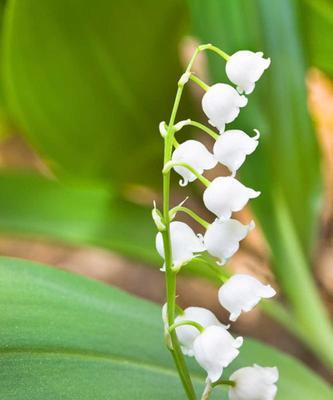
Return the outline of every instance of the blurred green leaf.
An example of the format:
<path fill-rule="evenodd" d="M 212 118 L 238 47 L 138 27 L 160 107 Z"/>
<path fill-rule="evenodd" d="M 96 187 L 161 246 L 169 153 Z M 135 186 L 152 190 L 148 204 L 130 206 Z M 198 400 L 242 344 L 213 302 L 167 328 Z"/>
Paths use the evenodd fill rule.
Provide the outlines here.
<path fill-rule="evenodd" d="M 47 179 L 35 174 L 24 174 L 12 173 L 1 171 L 0 176 L 0 231 L 35 237 L 45 237 L 80 245 L 95 245 L 107 248 L 150 263 L 158 263 L 159 259 L 154 249 L 154 237 L 156 232 L 150 216 L 151 211 L 147 208 L 130 202 L 120 198 L 107 186 L 74 184 L 68 185 Z"/>
<path fill-rule="evenodd" d="M 256 0 L 250 2 L 246 0 L 208 0 L 204 2 L 197 0 L 188 0 L 192 10 L 194 31 L 202 42 L 210 42 L 219 46 L 229 54 L 241 49 L 261 50 L 272 59 L 271 67 L 257 84 L 255 92 L 249 96 L 249 104 L 233 125 L 250 133 L 253 128 L 258 128 L 261 132 L 260 144 L 257 153 L 250 157 L 240 171 L 245 183 L 262 192 L 262 196 L 253 202 L 253 208 L 271 247 L 276 276 L 289 302 L 297 323 L 308 339 L 308 343 L 327 364 L 333 367 L 332 328 L 321 301 L 309 268 L 313 248 L 316 241 L 320 207 L 321 183 L 318 148 L 316 140 L 307 111 L 305 79 L 306 63 L 304 59 L 299 23 L 298 2 L 291 0 Z M 212 77 L 214 81 L 226 80 L 224 69 L 224 61 L 215 56 L 209 57 Z"/>
<path fill-rule="evenodd" d="M 333 2 L 330 0 L 301 0 L 300 4 L 302 12 L 302 24 L 304 28 L 304 45 L 309 54 L 310 65 L 318 68 L 332 76 L 333 74 L 333 60 L 332 45 L 333 23 Z"/>
<path fill-rule="evenodd" d="M 0 258 L 0 353 L 1 397 L 7 400 L 56 399 L 86 400 L 93 398 L 97 400 L 111 399 L 183 399 L 183 392 L 163 342 L 163 331 L 159 307 L 106 286 L 65 272 L 17 259 Z M 277 365 L 280 371 L 279 392 L 277 400 L 294 400 L 298 398 L 305 400 L 326 400 L 332 396 L 332 391 L 323 381 L 292 358 L 251 340 L 246 340 L 240 356 L 225 376 L 232 370 L 255 362 L 264 365 Z M 201 370 L 190 360 L 192 374 L 197 390 L 203 385 L 204 376 Z M 218 390 L 212 399 L 222 398 Z"/>
<path fill-rule="evenodd" d="M 175 88 L 170 82 L 176 82 L 179 74 L 178 43 L 184 24 L 185 7 L 181 0 L 172 0 L 158 4 L 152 0 L 144 0 L 137 2 L 126 0 L 119 2 L 104 0 L 83 3 L 79 0 L 28 0 L 24 1 L 10 0 L 7 8 L 4 33 L 3 74 L 7 97 L 11 112 L 32 144 L 40 151 L 58 173 L 73 175 L 82 179 L 110 178 L 123 182 L 153 182 L 160 170 L 161 139 L 158 130 L 158 124 L 170 111 Z"/>

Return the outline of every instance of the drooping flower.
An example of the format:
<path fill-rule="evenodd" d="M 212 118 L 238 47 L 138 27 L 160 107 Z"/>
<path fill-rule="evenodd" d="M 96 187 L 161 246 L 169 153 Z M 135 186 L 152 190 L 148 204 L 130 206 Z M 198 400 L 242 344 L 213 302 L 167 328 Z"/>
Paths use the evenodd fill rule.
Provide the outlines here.
<path fill-rule="evenodd" d="M 217 219 L 209 226 L 204 236 L 204 244 L 208 253 L 220 259 L 220 265 L 224 265 L 227 260 L 232 257 L 239 248 L 239 242 L 245 238 L 251 229 L 255 227 L 254 221 L 247 225 L 244 225 L 237 220 L 233 219 L 222 221 Z"/>
<path fill-rule="evenodd" d="M 189 307 L 185 309 L 183 314 L 176 317 L 175 323 L 188 320 L 193 321 L 198 323 L 205 328 L 209 326 L 223 326 L 224 328 L 228 328 L 222 324 L 210 310 L 200 307 Z M 184 354 L 189 356 L 193 356 L 193 343 L 194 341 L 200 333 L 198 329 L 190 325 L 184 325 L 177 328 L 176 329 L 177 336 Z"/>
<path fill-rule="evenodd" d="M 278 369 L 275 367 L 270 368 L 266 367 L 262 367 L 255 364 L 251 367 L 242 368 L 236 371 L 230 376 L 230 380 L 235 381 L 235 386 L 229 388 L 229 400 L 272 400 L 275 398 L 277 391 L 276 383 L 279 377 Z"/>
<path fill-rule="evenodd" d="M 220 83 L 212 85 L 204 95 L 202 99 L 202 109 L 209 119 L 210 124 L 219 129 L 219 131 L 224 131 L 226 123 L 232 122 L 238 115 L 241 107 L 247 106 L 247 99 L 245 96 L 241 96 L 233 87 L 227 84 Z"/>
<path fill-rule="evenodd" d="M 187 224 L 179 221 L 174 221 L 170 223 L 170 235 L 172 254 L 172 259 L 173 267 L 177 268 L 189 261 L 194 257 L 194 253 L 201 252 L 205 250 L 202 241 Z M 162 235 L 159 231 L 156 236 L 156 248 L 159 254 L 164 258 L 164 252 L 163 239 Z M 165 265 L 163 265 L 162 270 L 165 270 Z"/>
<path fill-rule="evenodd" d="M 194 356 L 196 360 L 202 368 L 206 370 L 209 379 L 213 382 L 217 381 L 221 377 L 224 368 L 228 366 L 239 354 L 239 349 L 243 342 L 243 338 L 241 337 L 234 338 L 226 329 L 220 326 L 208 326 L 203 332 L 198 335 L 193 344 Z"/>
<path fill-rule="evenodd" d="M 248 200 L 259 196 L 260 192 L 247 187 L 242 184 L 237 180 L 232 177 L 219 177 L 214 179 L 204 193 L 203 198 L 204 203 L 207 209 L 214 213 L 220 220 L 230 219 L 232 212 L 240 211 L 246 204 Z"/>
<path fill-rule="evenodd" d="M 232 322 L 236 320 L 242 312 L 247 312 L 253 309 L 259 302 L 263 298 L 272 298 L 277 292 L 269 285 L 265 285 L 255 278 L 249 275 L 243 274 L 235 274 L 225 283 L 220 288 L 218 294 L 218 298 L 221 305 L 231 313 L 229 318 Z"/>
<path fill-rule="evenodd" d="M 255 82 L 259 80 L 263 73 L 269 66 L 271 62 L 269 58 L 265 59 L 262 52 L 254 52 L 246 50 L 241 50 L 233 54 L 228 60 L 226 64 L 226 73 L 231 82 L 237 85 L 237 90 L 241 93 L 245 92 L 246 94 L 250 94 L 254 90 Z"/>
<path fill-rule="evenodd" d="M 240 130 L 230 130 L 223 132 L 217 140 L 214 145 L 213 152 L 215 157 L 218 161 L 226 166 L 231 172 L 234 177 L 236 172 L 241 166 L 244 162 L 247 155 L 253 153 L 258 145 L 259 132 L 257 130 L 257 135 L 254 137 L 250 137 L 244 132 Z"/>
<path fill-rule="evenodd" d="M 172 162 L 183 162 L 188 164 L 198 171 L 201 175 L 204 170 L 208 170 L 213 168 L 217 165 L 217 161 L 211 153 L 207 149 L 203 144 L 195 140 L 187 140 L 181 144 L 174 151 L 172 157 Z M 196 180 L 196 176 L 186 168 L 181 166 L 175 166 L 174 169 L 178 174 L 182 176 L 183 180 L 180 182 L 181 186 L 185 186 L 189 182 Z"/>

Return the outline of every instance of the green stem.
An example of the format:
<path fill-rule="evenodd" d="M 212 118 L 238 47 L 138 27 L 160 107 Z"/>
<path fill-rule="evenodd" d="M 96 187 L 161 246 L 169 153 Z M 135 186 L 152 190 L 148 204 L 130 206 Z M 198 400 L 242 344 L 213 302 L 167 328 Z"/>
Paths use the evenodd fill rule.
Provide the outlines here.
<path fill-rule="evenodd" d="M 204 90 L 207 91 L 209 90 L 209 85 L 208 85 L 195 75 L 192 73 L 191 72 L 189 79 L 196 83 L 196 84 Z"/>
<path fill-rule="evenodd" d="M 207 259 L 202 257 L 197 257 L 192 260 L 192 263 L 195 263 L 197 261 L 203 263 L 214 272 L 214 274 L 218 280 L 214 279 L 214 283 L 217 284 L 224 283 L 233 275 L 224 267 L 218 266 L 215 261 L 215 260 L 211 259 Z"/>
<path fill-rule="evenodd" d="M 169 214 L 170 192 L 170 172 L 163 174 L 163 213 L 166 230 L 162 233 L 164 249 L 166 271 L 165 272 L 167 310 L 168 324 L 170 327 L 174 323 L 175 315 L 176 283 L 176 274 L 172 268 L 172 259 L 170 235 L 170 219 Z M 169 334 L 172 346 L 172 355 L 186 394 L 189 400 L 196 400 L 196 396 L 190 376 L 179 343 L 176 333 L 177 332 L 173 331 Z M 184 86 L 182 83 L 178 83 L 178 87 L 166 135 L 165 139 L 164 156 L 164 166 L 171 158 L 174 135 L 174 130 L 173 128 Z M 189 72 L 200 50 L 197 47 L 189 63 L 185 73 Z"/>
<path fill-rule="evenodd" d="M 221 379 L 217 381 L 212 384 L 213 387 L 215 387 L 219 385 L 225 385 L 234 387 L 236 383 L 234 382 L 236 381 L 228 380 Z"/>
<path fill-rule="evenodd" d="M 198 122 L 192 120 L 188 120 L 187 126 L 188 125 L 190 125 L 198 128 L 205 132 L 213 138 L 213 139 L 217 140 L 221 137 L 220 136 L 219 134 L 215 132 L 211 129 L 204 125 Z"/>
<path fill-rule="evenodd" d="M 217 47 L 212 45 L 213 44 L 207 44 L 203 45 L 200 45 L 199 48 L 200 51 L 204 50 L 208 50 L 212 51 L 216 53 L 227 61 L 230 57 L 229 55 Z"/>
<path fill-rule="evenodd" d="M 176 148 L 178 148 L 180 144 L 178 142 L 174 137 L 173 142 L 173 146 Z"/>
<path fill-rule="evenodd" d="M 181 326 L 184 326 L 189 325 L 194 327 L 200 331 L 201 334 L 204 330 L 204 327 L 200 324 L 194 321 L 189 320 L 185 320 L 180 322 L 172 324 L 169 328 L 169 333 L 170 333 L 177 328 Z"/>
<path fill-rule="evenodd" d="M 186 207 L 181 206 L 177 206 L 170 210 L 170 218 L 173 219 L 177 212 L 183 212 L 189 215 L 196 221 L 200 224 L 206 229 L 208 228 L 210 224 L 198 215 L 193 211 Z"/>

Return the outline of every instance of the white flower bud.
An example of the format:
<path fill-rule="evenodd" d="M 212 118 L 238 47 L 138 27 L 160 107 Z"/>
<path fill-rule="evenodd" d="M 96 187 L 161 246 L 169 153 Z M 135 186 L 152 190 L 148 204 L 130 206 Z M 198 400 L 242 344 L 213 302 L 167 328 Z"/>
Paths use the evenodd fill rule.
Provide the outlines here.
<path fill-rule="evenodd" d="M 165 303 L 162 307 L 162 317 L 164 328 L 164 335 L 166 342 L 167 347 L 172 350 L 173 348 L 172 342 L 171 339 L 169 332 L 169 328 L 167 310 L 167 303 Z"/>
<path fill-rule="evenodd" d="M 177 316 L 175 320 L 175 323 L 188 320 L 193 321 L 198 323 L 205 328 L 209 326 L 222 326 L 227 329 L 215 316 L 210 310 L 200 307 L 189 307 L 184 310 L 184 314 Z M 185 355 L 193 356 L 193 343 L 194 341 L 200 333 L 198 329 L 193 326 L 189 325 L 184 325 L 176 328 L 177 337 L 181 345 L 182 351 Z"/>
<path fill-rule="evenodd" d="M 167 303 L 165 303 L 162 307 L 161 314 L 162 312 L 162 319 L 164 326 L 165 331 L 168 331 L 169 326 L 168 322 L 167 307 Z"/>
<path fill-rule="evenodd" d="M 170 235 L 172 254 L 172 259 L 173 267 L 177 268 L 194 258 L 194 253 L 201 252 L 205 250 L 202 241 L 187 224 L 178 221 L 174 221 L 170 223 Z M 156 237 L 156 248 L 159 254 L 164 258 L 164 252 L 163 239 L 162 235 L 159 231 Z M 162 270 L 165 270 L 165 265 L 163 265 Z"/>
<path fill-rule="evenodd" d="M 232 374 L 229 379 L 235 382 L 235 386 L 229 388 L 229 400 L 272 400 L 275 398 L 277 391 L 277 386 L 275 385 L 279 377 L 278 369 L 276 367 L 270 368 L 255 365 L 252 367 L 247 367 L 239 369 Z"/>
<path fill-rule="evenodd" d="M 209 379 L 213 382 L 217 381 L 221 376 L 225 367 L 226 367 L 238 356 L 239 352 L 238 348 L 243 344 L 243 337 L 237 337 L 235 340 L 232 335 L 224 328 L 220 326 L 209 326 L 196 338 L 193 345 L 194 357 L 201 367 L 206 370 Z"/>
<path fill-rule="evenodd" d="M 164 138 L 166 136 L 167 132 L 167 125 L 165 121 L 161 121 L 159 124 L 159 131 L 162 137 Z"/>
<path fill-rule="evenodd" d="M 238 92 L 231 86 L 227 84 L 219 83 L 210 87 L 204 95 L 202 99 L 202 109 L 209 119 L 210 124 L 219 129 L 219 131 L 224 131 L 225 124 L 234 121 L 239 113 L 241 107 L 247 106 L 247 98 L 238 94 Z"/>
<path fill-rule="evenodd" d="M 183 86 L 189 81 L 191 74 L 190 72 L 186 72 L 184 73 L 183 73 L 178 82 L 179 87 L 180 86 Z"/>
<path fill-rule="evenodd" d="M 251 138 L 244 132 L 240 130 L 229 130 L 222 133 L 215 143 L 213 150 L 215 158 L 221 163 L 225 165 L 232 173 L 234 175 L 244 162 L 247 155 L 253 153 L 258 145 L 259 132 L 255 137 Z"/>
<path fill-rule="evenodd" d="M 163 231 L 167 228 L 166 227 L 162 220 L 161 216 L 158 211 L 156 206 L 156 202 L 154 200 L 153 204 L 154 206 L 152 210 L 152 217 L 154 222 L 156 226 L 159 231 Z"/>
<path fill-rule="evenodd" d="M 241 93 L 245 92 L 246 94 L 250 94 L 254 90 L 255 84 L 259 79 L 263 73 L 269 66 L 271 62 L 269 58 L 267 59 L 263 58 L 263 52 L 254 52 L 246 50 L 242 50 L 235 53 L 229 58 L 226 64 L 226 73 L 231 82 L 237 85 L 237 90 Z"/>
<path fill-rule="evenodd" d="M 172 157 L 172 162 L 183 162 L 188 164 L 198 171 L 198 173 L 202 174 L 204 170 L 212 169 L 217 165 L 217 161 L 211 153 L 207 149 L 203 144 L 197 141 L 193 140 L 187 140 L 174 150 Z M 189 182 L 196 180 L 196 176 L 185 167 L 177 166 L 173 168 L 178 174 L 182 176 L 183 180 L 179 182 L 181 186 L 185 186 Z"/>
<path fill-rule="evenodd" d="M 265 285 L 255 278 L 249 275 L 241 274 L 235 274 L 225 283 L 220 287 L 218 294 L 218 298 L 221 305 L 230 312 L 229 320 L 234 321 L 238 318 L 242 311 L 247 312 L 253 309 L 259 302 L 263 298 L 272 298 L 277 292 L 269 285 Z"/>
<path fill-rule="evenodd" d="M 232 177 L 219 177 L 214 179 L 204 193 L 203 198 L 204 203 L 207 209 L 214 213 L 219 219 L 223 220 L 230 219 L 232 212 L 240 211 L 247 203 L 249 199 L 255 198 L 259 196 L 261 193 L 245 186 Z"/>
<path fill-rule="evenodd" d="M 250 230 L 255 227 L 254 221 L 247 225 L 244 225 L 237 220 L 233 219 L 222 221 L 217 219 L 209 226 L 204 236 L 204 244 L 208 253 L 220 259 L 220 265 L 224 265 L 227 260 L 232 257 L 239 248 L 239 242 L 245 238 Z"/>

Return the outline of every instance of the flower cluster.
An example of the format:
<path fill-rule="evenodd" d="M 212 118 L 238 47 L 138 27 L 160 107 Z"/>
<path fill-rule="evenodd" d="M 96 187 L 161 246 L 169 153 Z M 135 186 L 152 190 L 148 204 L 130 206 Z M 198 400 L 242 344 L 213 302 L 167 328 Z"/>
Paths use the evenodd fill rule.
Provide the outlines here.
<path fill-rule="evenodd" d="M 179 184 L 183 186 L 198 179 L 206 186 L 203 196 L 203 203 L 208 210 L 215 215 L 215 220 L 210 224 L 181 204 L 169 211 L 167 218 L 154 207 L 153 216 L 159 231 L 156 237 L 156 248 L 161 257 L 165 258 L 167 238 L 165 231 L 168 231 L 171 262 L 171 271 L 177 272 L 192 259 L 206 252 L 215 258 L 217 264 L 222 266 L 237 252 L 240 243 L 255 226 L 252 220 L 246 226 L 233 217 L 233 213 L 241 210 L 250 200 L 259 196 L 260 192 L 245 186 L 235 178 L 237 170 L 241 167 L 247 156 L 254 152 L 258 145 L 259 132 L 255 129 L 255 136 L 251 137 L 239 129 L 225 130 L 225 126 L 236 119 L 242 107 L 246 106 L 248 99 L 243 93 L 248 94 L 252 92 L 256 82 L 270 64 L 270 60 L 263 58 L 263 54 L 249 51 L 238 51 L 230 57 L 226 56 L 226 75 L 237 88 L 225 83 L 218 83 L 209 87 L 196 77 L 193 80 L 206 90 L 202 100 L 202 108 L 210 123 L 218 132 L 195 121 L 187 120 L 167 126 L 164 122 L 160 124 L 160 132 L 162 136 L 173 135 L 188 124 L 200 128 L 215 139 L 212 153 L 201 142 L 194 140 L 187 140 L 180 144 L 172 137 L 172 146 L 174 150 L 164 166 L 163 174 L 169 173 L 172 168 L 181 178 Z M 207 373 L 207 381 L 209 385 L 220 381 L 230 384 L 229 395 L 230 400 L 274 400 L 277 389 L 275 384 L 278 378 L 277 368 L 264 368 L 256 365 L 240 369 L 232 374 L 227 381 L 221 381 L 223 371 L 238 355 L 243 342 L 243 337 L 234 338 L 229 331 L 229 327 L 221 323 L 210 310 L 199 307 L 192 307 L 182 310 L 178 306 L 171 326 L 167 314 L 167 305 L 163 309 L 163 317 L 166 332 L 175 331 L 183 354 L 195 358 L 198 363 Z M 224 282 L 217 293 L 220 304 L 230 313 L 229 320 L 235 322 L 242 312 L 247 312 L 254 308 L 262 298 L 270 298 L 275 295 L 275 290 L 269 285 L 265 285 L 252 276 L 244 274 L 236 274 Z M 197 235 L 186 223 L 174 220 L 179 211 L 186 212 L 205 227 L 205 235 Z M 228 168 L 230 175 L 218 177 L 211 182 L 201 175 L 206 171 L 214 168 L 219 162 Z M 188 70 L 179 81 L 183 86 L 192 75 Z M 165 270 L 169 267 L 164 264 L 161 270 Z"/>

